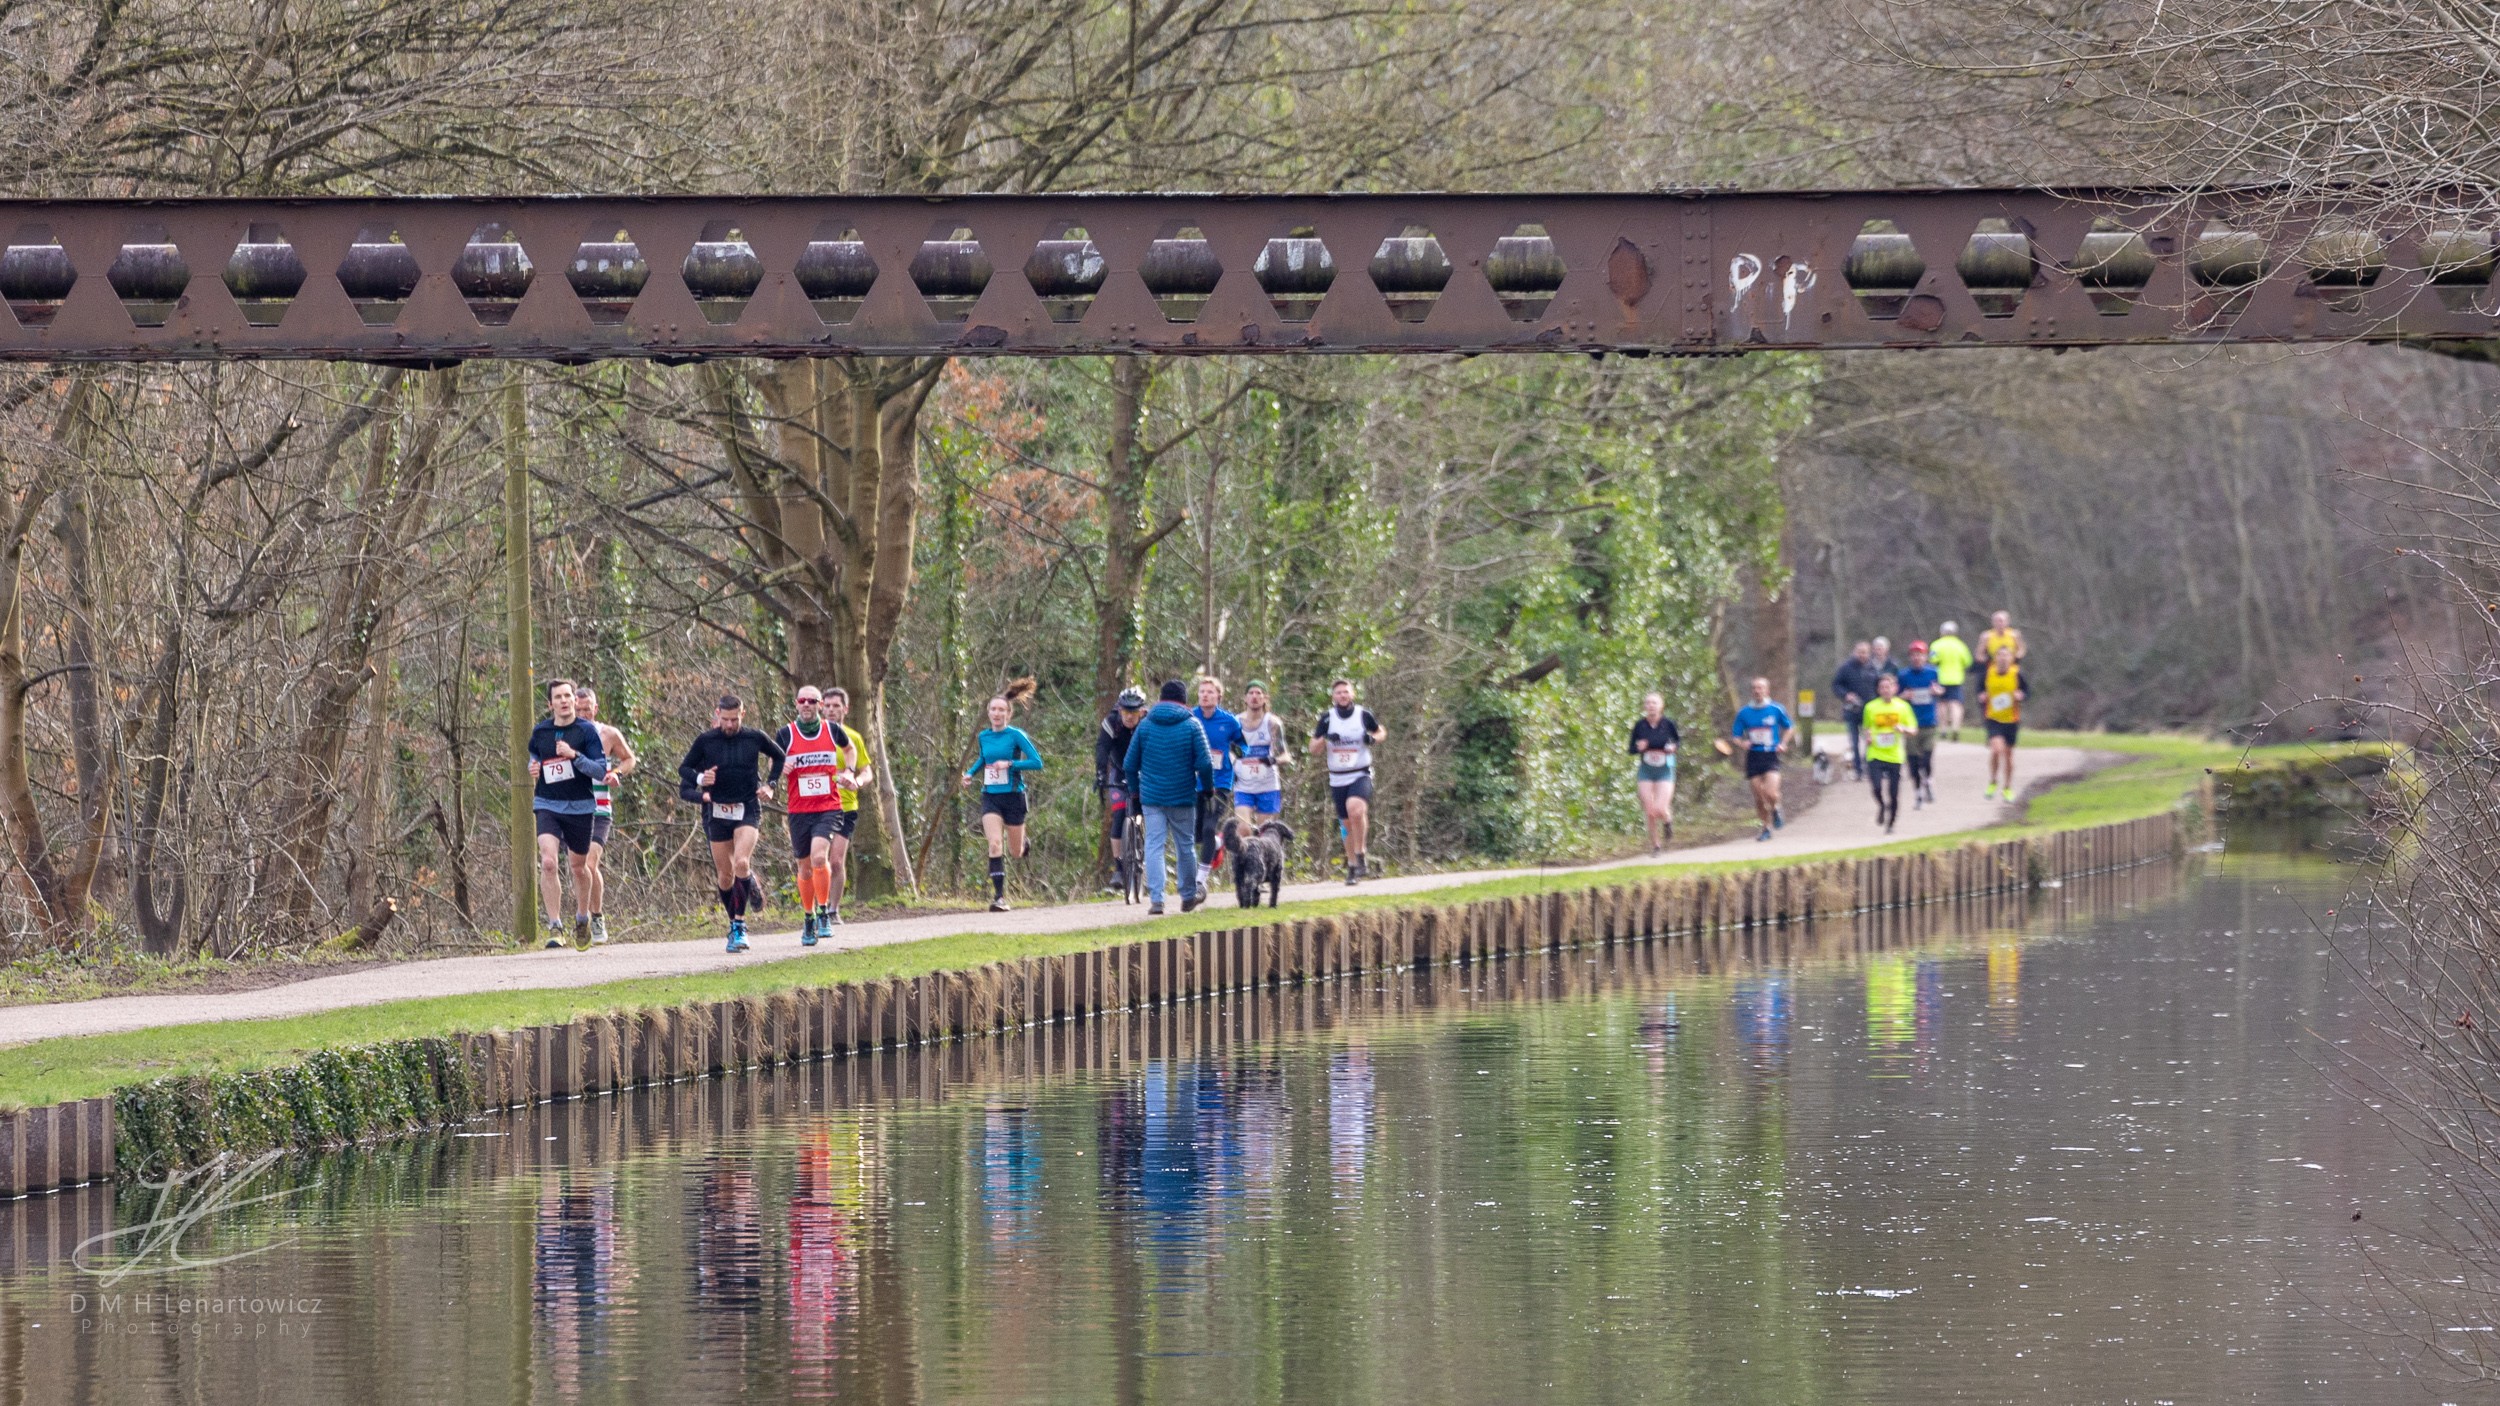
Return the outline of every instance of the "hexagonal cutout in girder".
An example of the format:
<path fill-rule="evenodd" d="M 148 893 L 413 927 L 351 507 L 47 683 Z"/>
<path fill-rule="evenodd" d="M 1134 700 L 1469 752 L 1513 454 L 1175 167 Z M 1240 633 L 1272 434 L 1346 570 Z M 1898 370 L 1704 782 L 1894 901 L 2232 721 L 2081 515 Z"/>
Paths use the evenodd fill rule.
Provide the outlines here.
<path fill-rule="evenodd" d="M 2036 276 L 2035 254 L 2030 236 L 1999 216 L 1981 220 L 1956 261 L 1955 272 L 1985 318 L 2013 317 Z"/>
<path fill-rule="evenodd" d="M 387 326 L 394 323 L 421 279 L 420 263 L 395 227 L 368 226 L 361 228 L 336 272 L 342 288 L 364 323 L 370 326 Z"/>
<path fill-rule="evenodd" d="M 1036 245 L 1024 267 L 1023 274 L 1055 323 L 1081 322 L 1100 291 L 1106 275 L 1105 261 L 1087 231 L 1081 225 L 1062 225 Z"/>
<path fill-rule="evenodd" d="M 519 302 L 526 294 L 534 275 L 534 265 L 515 234 L 498 222 L 481 225 L 471 236 L 454 265 L 451 278 L 479 323 L 485 326 L 508 325 Z"/>
<path fill-rule="evenodd" d="M 161 327 L 168 322 L 189 283 L 190 271 L 178 248 L 170 242 L 162 225 L 144 225 L 132 228 L 107 273 L 107 281 L 126 308 L 135 325 L 148 328 Z"/>
<path fill-rule="evenodd" d="M 2068 268 L 2103 316 L 2124 316 L 2137 305 L 2156 272 L 2157 262 L 2143 234 L 2107 216 L 2096 218 Z"/>
<path fill-rule="evenodd" d="M 19 324 L 33 329 L 50 325 L 75 283 L 77 274 L 68 252 L 47 225 L 28 225 L 17 229 L 0 255 L 0 299 L 4 297 L 10 312 Z"/>
<path fill-rule="evenodd" d="M 650 270 L 628 228 L 603 226 L 591 230 L 566 265 L 566 280 L 595 325 L 619 325 L 627 319 L 633 304 L 647 282 Z"/>
<path fill-rule="evenodd" d="M 2418 265 L 2445 310 L 2453 313 L 2483 311 L 2495 268 L 2500 265 L 2500 249 L 2490 231 L 2452 227 L 2424 234 L 2417 248 Z"/>
<path fill-rule="evenodd" d="M 1170 324 L 1194 323 L 1221 280 L 1223 269 L 1202 229 L 1194 225 L 1174 225 L 1153 240 L 1138 272 Z"/>
<path fill-rule="evenodd" d="M 847 324 L 859 311 L 881 272 L 855 227 L 829 221 L 818 229 L 795 265 L 794 277 L 825 324 L 835 326 Z"/>
<path fill-rule="evenodd" d="M 1531 222 L 1518 225 L 1513 232 L 1498 239 L 1483 266 L 1489 283 L 1511 319 L 1522 324 L 1540 321 L 1564 281 L 1566 271 L 1561 257 L 1545 225 Z"/>
<path fill-rule="evenodd" d="M 1451 277 L 1453 267 L 1439 239 L 1425 226 L 1409 225 L 1399 234 L 1384 238 L 1372 258 L 1368 272 L 1397 320 L 1408 323 L 1420 322 L 1428 316 Z"/>
<path fill-rule="evenodd" d="M 234 249 L 222 277 L 248 324 L 260 327 L 278 326 L 309 276 L 298 254 L 278 224 L 250 224 L 244 239 Z"/>
<path fill-rule="evenodd" d="M 2312 287 L 2330 307 L 2342 312 L 2359 311 L 2369 288 L 2375 284 L 2386 266 L 2386 244 L 2375 231 L 2361 225 L 2337 224 L 2314 230 L 2301 246 L 2297 259 Z"/>
<path fill-rule="evenodd" d="M 907 271 L 936 319 L 941 323 L 963 323 L 985 289 L 994 270 L 987 253 L 970 228 L 956 226 L 942 236 L 925 239 Z"/>
<path fill-rule="evenodd" d="M 1301 227 L 1267 241 L 1252 269 L 1280 319 L 1291 324 L 1309 321 L 1333 283 L 1336 271 L 1331 253 L 1313 228 Z"/>
<path fill-rule="evenodd" d="M 710 325 L 731 325 L 739 320 L 763 279 L 762 262 L 741 229 L 728 221 L 714 221 L 706 225 L 681 266 L 681 277 Z"/>
<path fill-rule="evenodd" d="M 1872 320 L 1890 321 L 1899 319 L 1903 308 L 1926 275 L 1928 265 L 1911 238 L 1891 220 L 1868 219 L 1854 240 L 1844 267 L 1844 278 L 1860 301 L 1862 311 Z"/>

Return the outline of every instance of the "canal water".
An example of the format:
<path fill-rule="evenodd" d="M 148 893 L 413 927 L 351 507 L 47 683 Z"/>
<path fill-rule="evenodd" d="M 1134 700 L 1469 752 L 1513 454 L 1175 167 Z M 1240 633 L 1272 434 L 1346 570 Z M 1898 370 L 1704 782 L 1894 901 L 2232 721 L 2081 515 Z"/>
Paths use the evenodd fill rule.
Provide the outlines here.
<path fill-rule="evenodd" d="M 1138 1020 L 681 1086 L 499 1118 L 383 1150 L 277 1164 L 175 1193 L 92 1190 L 0 1208 L 0 1403 L 896 1402 L 2362 1402 L 2469 1399 L 2422 1376 L 2445 1333 L 2489 1331 L 2408 1291 L 2449 1274 L 2416 1238 L 2434 1219 L 2430 1179 L 2338 1068 L 2372 1023 L 2328 931 L 2347 876 L 2321 862 L 2260 853 L 2152 867 L 1993 908 L 1937 908 L 1868 925 L 1605 951 L 1192 1006 Z"/>

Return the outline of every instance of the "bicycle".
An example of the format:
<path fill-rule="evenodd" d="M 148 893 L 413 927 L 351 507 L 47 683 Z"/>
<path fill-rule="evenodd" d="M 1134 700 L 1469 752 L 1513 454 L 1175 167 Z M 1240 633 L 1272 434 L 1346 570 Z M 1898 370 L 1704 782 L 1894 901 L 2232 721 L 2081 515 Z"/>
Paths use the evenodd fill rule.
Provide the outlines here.
<path fill-rule="evenodd" d="M 1105 786 L 1101 793 L 1107 816 L 1107 824 L 1114 828 L 1118 842 L 1114 871 L 1115 885 L 1122 895 L 1124 904 L 1136 904 L 1144 891 L 1142 869 L 1143 832 L 1142 815 L 1129 802 L 1128 793 L 1121 787 Z"/>

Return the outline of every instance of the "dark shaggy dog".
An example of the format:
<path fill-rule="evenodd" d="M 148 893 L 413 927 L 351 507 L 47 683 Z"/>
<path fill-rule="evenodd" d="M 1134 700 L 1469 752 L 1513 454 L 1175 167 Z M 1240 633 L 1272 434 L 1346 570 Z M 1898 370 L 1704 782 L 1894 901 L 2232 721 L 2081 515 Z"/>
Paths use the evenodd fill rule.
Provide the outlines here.
<path fill-rule="evenodd" d="M 1277 906 L 1284 877 L 1287 847 L 1294 837 L 1289 827 L 1279 819 L 1262 822 L 1253 833 L 1245 834 L 1237 817 L 1225 820 L 1221 831 L 1224 850 L 1233 864 L 1238 907 L 1258 907 L 1260 889 L 1266 887 L 1270 908 Z"/>

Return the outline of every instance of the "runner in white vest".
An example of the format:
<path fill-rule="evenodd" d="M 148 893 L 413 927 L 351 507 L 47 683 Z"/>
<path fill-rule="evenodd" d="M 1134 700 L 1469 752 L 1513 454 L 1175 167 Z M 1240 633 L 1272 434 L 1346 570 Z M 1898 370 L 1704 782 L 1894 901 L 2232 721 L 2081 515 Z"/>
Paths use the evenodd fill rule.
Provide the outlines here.
<path fill-rule="evenodd" d="M 1343 825 L 1347 885 L 1357 884 L 1367 868 L 1368 805 L 1372 796 L 1372 746 L 1385 740 L 1385 731 L 1371 711 L 1356 704 L 1353 684 L 1341 677 L 1331 684 L 1332 707 L 1322 713 L 1313 734 L 1312 751 L 1322 755 L 1328 771 L 1332 804 Z"/>

